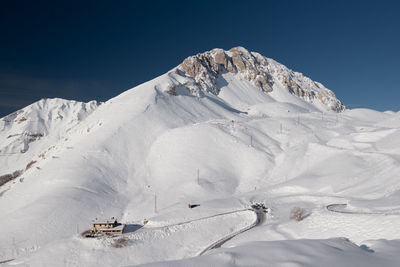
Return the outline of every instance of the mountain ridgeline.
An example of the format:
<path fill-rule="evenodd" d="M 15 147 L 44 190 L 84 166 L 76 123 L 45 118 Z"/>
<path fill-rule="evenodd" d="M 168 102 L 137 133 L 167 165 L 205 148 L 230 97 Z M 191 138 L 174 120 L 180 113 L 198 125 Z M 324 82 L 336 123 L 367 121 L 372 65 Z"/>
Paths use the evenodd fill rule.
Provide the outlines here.
<path fill-rule="evenodd" d="M 220 87 L 217 81 L 220 76 L 225 73 L 237 74 L 242 78 L 248 81 L 261 90 L 267 93 L 272 92 L 275 84 L 280 83 L 290 93 L 310 103 L 319 102 L 336 112 L 342 112 L 346 107 L 338 100 L 333 92 L 325 87 L 320 83 L 314 81 L 300 73 L 292 71 L 285 66 L 256 52 L 250 52 L 242 47 L 236 47 L 226 51 L 219 49 L 215 49 L 186 58 L 174 71 L 179 74 L 193 79 L 185 84 L 190 90 L 193 95 L 200 96 L 202 91 L 209 92 L 217 96 L 220 91 Z M 175 86 L 182 86 L 179 84 L 170 88 L 170 93 L 176 94 Z"/>

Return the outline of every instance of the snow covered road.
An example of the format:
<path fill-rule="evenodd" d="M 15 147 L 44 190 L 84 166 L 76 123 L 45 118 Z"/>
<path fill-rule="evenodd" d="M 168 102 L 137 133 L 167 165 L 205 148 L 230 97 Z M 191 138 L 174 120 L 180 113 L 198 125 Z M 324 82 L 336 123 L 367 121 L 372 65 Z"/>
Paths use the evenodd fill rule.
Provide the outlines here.
<path fill-rule="evenodd" d="M 259 220 L 257 214 L 253 210 L 243 209 L 213 215 L 205 217 L 177 223 L 154 227 L 144 227 L 134 232 L 124 234 L 122 237 L 81 238 L 77 238 L 51 244 L 51 246 L 45 247 L 29 259 L 29 262 L 35 265 L 46 265 L 57 266 L 62 260 L 69 266 L 97 266 L 101 263 L 102 266 L 112 266 L 114 262 L 118 261 L 120 265 L 137 264 L 160 261 L 179 259 L 196 256 L 201 252 L 206 251 L 222 240 L 232 237 L 255 226 Z M 122 247 L 116 248 L 112 245 L 120 238 L 125 238 Z M 88 257 L 89 253 L 95 257 Z M 41 254 L 46 253 L 46 258 Z M 53 252 L 49 257 L 49 251 Z"/>
<path fill-rule="evenodd" d="M 264 212 L 259 210 L 252 210 L 256 215 L 256 219 L 252 224 L 247 226 L 242 229 L 238 230 L 238 231 L 231 234 L 213 243 L 203 250 L 198 254 L 199 256 L 204 254 L 209 250 L 221 247 L 224 243 L 236 236 L 255 227 L 260 224 L 263 220 L 264 216 Z"/>
<path fill-rule="evenodd" d="M 331 204 L 326 207 L 329 211 L 338 213 L 351 214 L 371 215 L 400 215 L 400 213 L 399 212 L 389 211 L 376 211 L 350 210 L 346 210 L 346 209 L 348 205 L 346 204 Z"/>

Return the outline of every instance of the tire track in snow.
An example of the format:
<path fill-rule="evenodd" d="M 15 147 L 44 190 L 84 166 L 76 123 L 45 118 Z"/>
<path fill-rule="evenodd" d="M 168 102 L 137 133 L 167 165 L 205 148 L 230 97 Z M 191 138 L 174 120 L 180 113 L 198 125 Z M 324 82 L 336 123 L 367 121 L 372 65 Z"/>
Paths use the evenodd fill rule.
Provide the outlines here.
<path fill-rule="evenodd" d="M 188 224 L 195 222 L 206 220 L 217 217 L 231 214 L 238 213 L 245 211 L 253 211 L 254 213 L 254 210 L 249 208 L 245 208 L 245 209 L 236 210 L 212 215 L 195 219 L 185 221 L 177 223 L 175 223 L 167 225 L 151 227 L 145 228 L 147 227 L 143 227 L 131 233 L 127 233 L 122 235 L 125 236 L 130 239 L 136 235 L 141 233 L 144 232 L 149 232 L 166 229 L 178 226 L 180 226 Z"/>
<path fill-rule="evenodd" d="M 156 227 L 146 228 L 142 228 L 132 233 L 127 235 L 129 238 L 133 237 L 136 233 L 145 232 L 163 229 L 167 229 L 172 227 L 179 226 L 209 219 L 217 217 L 231 214 L 238 213 L 245 211 L 252 211 L 256 215 L 256 219 L 249 225 L 220 239 L 214 242 L 198 253 L 197 255 L 201 255 L 212 249 L 217 248 L 234 237 L 238 235 L 255 227 L 260 224 L 264 221 L 265 213 L 261 210 L 257 210 L 249 208 L 237 210 L 221 213 L 216 214 L 209 216 L 200 218 L 172 224 Z"/>
<path fill-rule="evenodd" d="M 220 216 L 236 213 L 244 211 L 249 211 L 247 210 L 254 211 L 251 209 L 245 208 L 247 209 L 243 209 L 237 210 L 221 213 L 216 214 L 205 217 L 189 220 L 183 222 L 175 223 L 167 225 L 146 228 L 142 231 L 149 230 L 160 229 L 165 228 L 182 225 L 194 222 L 208 219 Z M 138 230 L 139 231 L 143 229 Z"/>
<path fill-rule="evenodd" d="M 250 225 L 243 228 L 229 235 L 222 238 L 211 244 L 200 252 L 198 256 L 204 255 L 203 254 L 212 249 L 218 248 L 222 246 L 225 243 L 236 236 L 257 226 L 263 222 L 264 220 L 265 215 L 263 211 L 262 210 L 246 209 L 254 212 L 256 216 L 256 220 Z"/>
<path fill-rule="evenodd" d="M 326 206 L 327 210 L 333 212 L 347 214 L 351 214 L 370 215 L 400 215 L 400 213 L 379 212 L 370 212 L 354 211 L 350 211 L 342 210 L 342 209 L 347 207 L 347 204 L 331 204 Z"/>

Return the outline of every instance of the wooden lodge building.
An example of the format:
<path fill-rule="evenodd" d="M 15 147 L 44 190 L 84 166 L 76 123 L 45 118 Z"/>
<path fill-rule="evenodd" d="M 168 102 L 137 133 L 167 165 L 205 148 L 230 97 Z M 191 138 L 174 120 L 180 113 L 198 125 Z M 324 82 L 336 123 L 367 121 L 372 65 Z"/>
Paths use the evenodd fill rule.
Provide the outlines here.
<path fill-rule="evenodd" d="M 105 234 L 109 235 L 122 234 L 124 230 L 125 226 L 125 224 L 118 223 L 116 219 L 113 216 L 109 219 L 96 218 L 93 220 L 93 224 L 92 233 Z"/>

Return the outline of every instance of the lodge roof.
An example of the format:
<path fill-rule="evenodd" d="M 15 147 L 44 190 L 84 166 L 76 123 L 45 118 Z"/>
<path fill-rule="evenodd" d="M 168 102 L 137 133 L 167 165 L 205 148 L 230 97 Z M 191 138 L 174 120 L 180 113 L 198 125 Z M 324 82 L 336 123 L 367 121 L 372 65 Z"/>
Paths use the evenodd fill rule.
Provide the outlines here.
<path fill-rule="evenodd" d="M 124 227 L 125 229 L 125 224 L 122 224 L 115 227 L 111 228 L 101 228 L 98 230 L 105 232 L 110 231 L 108 232 L 115 231 L 123 231 Z"/>
<path fill-rule="evenodd" d="M 109 218 L 94 218 L 96 219 L 92 220 L 93 224 L 113 224 L 117 222 L 117 220 L 113 217 Z"/>

